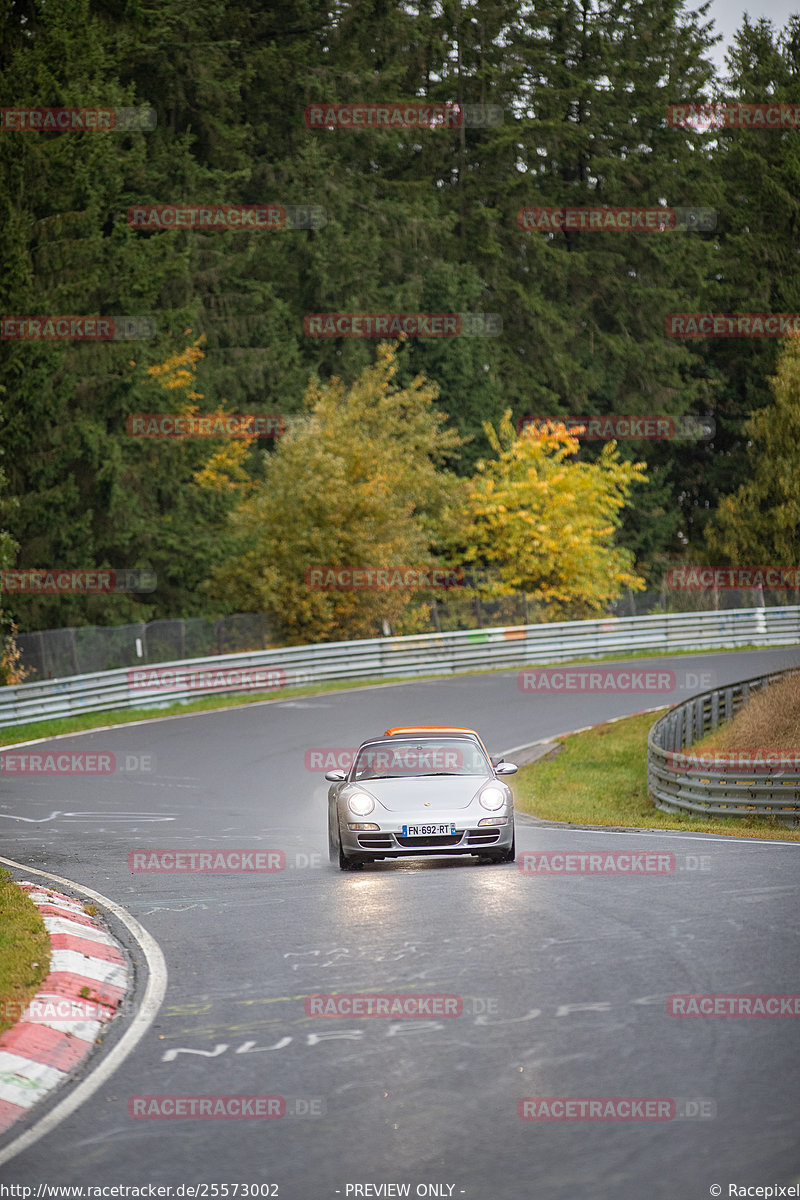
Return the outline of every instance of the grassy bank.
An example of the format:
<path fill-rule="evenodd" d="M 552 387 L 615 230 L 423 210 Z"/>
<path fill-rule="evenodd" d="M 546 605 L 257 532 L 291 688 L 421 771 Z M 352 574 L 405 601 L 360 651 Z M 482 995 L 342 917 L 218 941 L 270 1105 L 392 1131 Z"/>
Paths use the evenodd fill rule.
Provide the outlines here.
<path fill-rule="evenodd" d="M 724 723 L 692 746 L 692 752 L 713 750 L 740 754 L 759 753 L 775 750 L 789 750 L 800 754 L 800 671 L 776 681 L 766 688 L 755 693 L 730 721 Z"/>
<path fill-rule="evenodd" d="M 19 1019 L 27 1003 L 50 972 L 50 941 L 39 911 L 26 894 L 5 870 L 0 870 L 0 1034 Z"/>
<path fill-rule="evenodd" d="M 661 713 L 656 712 L 632 717 L 598 726 L 589 731 L 558 739 L 562 749 L 554 756 L 522 768 L 513 780 L 517 808 L 541 818 L 573 824 L 690 831 L 792 841 L 800 841 L 800 830 L 789 829 L 772 819 L 747 816 L 740 818 L 697 819 L 656 809 L 648 797 L 646 773 L 646 746 L 649 729 Z"/>

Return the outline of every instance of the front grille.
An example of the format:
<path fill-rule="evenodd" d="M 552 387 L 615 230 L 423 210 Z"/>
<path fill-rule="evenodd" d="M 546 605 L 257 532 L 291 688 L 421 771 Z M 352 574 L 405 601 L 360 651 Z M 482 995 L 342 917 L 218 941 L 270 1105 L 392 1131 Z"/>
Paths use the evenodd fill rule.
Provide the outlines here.
<path fill-rule="evenodd" d="M 391 836 L 387 834 L 362 834 L 358 836 L 358 842 L 360 846 L 366 849 L 390 849 L 392 846 Z"/>
<path fill-rule="evenodd" d="M 397 842 L 402 847 L 420 847 L 453 846 L 458 844 L 461 840 L 462 834 L 458 832 L 454 835 L 443 835 L 416 837 L 405 837 L 400 835 L 396 835 Z"/>

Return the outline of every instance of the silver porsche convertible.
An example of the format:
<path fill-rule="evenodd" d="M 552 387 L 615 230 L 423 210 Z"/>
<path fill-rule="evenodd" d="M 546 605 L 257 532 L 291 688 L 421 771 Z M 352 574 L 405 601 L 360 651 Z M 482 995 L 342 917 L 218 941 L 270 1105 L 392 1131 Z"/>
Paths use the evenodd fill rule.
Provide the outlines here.
<path fill-rule="evenodd" d="M 501 777 L 518 771 L 514 764 L 492 760 L 477 732 L 462 727 L 398 727 L 363 742 L 355 753 L 350 771 L 329 770 L 324 777 L 331 783 L 328 794 L 328 829 L 330 858 L 346 871 L 378 859 L 435 855 L 474 855 L 490 863 L 512 862 L 515 857 L 514 809 L 511 790 Z"/>

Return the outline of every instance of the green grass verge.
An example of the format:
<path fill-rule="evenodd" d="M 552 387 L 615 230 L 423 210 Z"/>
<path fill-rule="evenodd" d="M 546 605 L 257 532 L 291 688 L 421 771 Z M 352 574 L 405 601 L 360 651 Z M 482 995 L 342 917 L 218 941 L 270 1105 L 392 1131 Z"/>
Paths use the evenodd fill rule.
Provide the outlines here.
<path fill-rule="evenodd" d="M 770 648 L 754 645 L 747 645 L 708 651 L 687 650 L 645 651 L 615 654 L 570 661 L 545 659 L 539 662 L 522 664 L 512 668 L 506 667 L 456 673 L 446 672 L 421 676 L 406 676 L 390 680 L 379 678 L 351 680 L 335 680 L 265 693 L 226 696 L 214 695 L 187 702 L 177 702 L 167 707 L 134 709 L 108 710 L 65 718 L 41 720 L 0 730 L 0 746 L 7 746 L 30 740 L 71 734 L 99 728 L 192 713 L 213 711 L 267 701 L 278 702 L 301 697 L 328 694 L 333 691 L 344 691 L 390 683 L 411 683 L 429 680 L 537 669 L 548 665 L 579 666 L 584 662 L 588 664 L 665 657 L 689 656 L 708 653 L 731 653 Z"/>
<path fill-rule="evenodd" d="M 773 818 L 743 817 L 697 818 L 664 812 L 656 808 L 648 797 L 646 771 L 647 735 L 660 712 L 653 712 L 598 726 L 589 731 L 555 739 L 564 746 L 556 755 L 522 768 L 514 779 L 515 804 L 518 809 L 544 819 L 579 825 L 615 826 L 688 831 L 793 841 L 800 841 L 800 831 L 783 826 Z"/>
<path fill-rule="evenodd" d="M 20 1017 L 26 1005 L 48 975 L 50 967 L 50 940 L 38 909 L 6 870 L 0 870 L 0 1034 L 12 1026 Z"/>

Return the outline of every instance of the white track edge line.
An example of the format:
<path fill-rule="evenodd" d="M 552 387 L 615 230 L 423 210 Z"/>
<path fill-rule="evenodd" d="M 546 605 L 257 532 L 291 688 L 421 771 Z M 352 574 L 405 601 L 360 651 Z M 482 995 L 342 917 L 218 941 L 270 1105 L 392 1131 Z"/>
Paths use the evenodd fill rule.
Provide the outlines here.
<path fill-rule="evenodd" d="M 0 1165 L 4 1164 L 50 1132 L 102 1086 L 127 1057 L 147 1031 L 155 1018 L 163 1001 L 167 984 L 167 967 L 161 948 L 149 932 L 133 917 L 119 905 L 96 891 L 59 876 L 48 873 L 0 856 L 0 863 L 66 886 L 104 906 L 122 922 L 140 946 L 148 965 L 148 979 L 142 1001 L 129 1027 L 108 1053 L 81 1083 L 43 1117 L 0 1151 Z"/>

